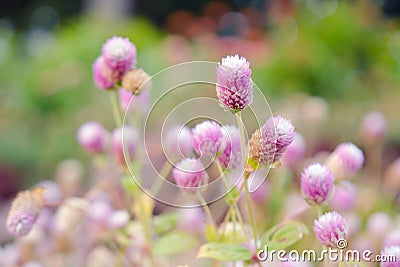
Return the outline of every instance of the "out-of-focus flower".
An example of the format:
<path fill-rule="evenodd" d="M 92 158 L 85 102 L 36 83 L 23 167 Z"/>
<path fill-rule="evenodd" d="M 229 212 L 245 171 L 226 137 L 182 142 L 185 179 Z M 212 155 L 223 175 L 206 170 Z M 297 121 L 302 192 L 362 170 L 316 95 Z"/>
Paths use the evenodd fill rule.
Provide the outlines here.
<path fill-rule="evenodd" d="M 7 227 L 9 232 L 17 236 L 22 236 L 26 235 L 30 232 L 42 210 L 44 202 L 44 188 L 38 186 L 36 189 L 30 190 L 20 192 L 13 201 L 8 215 L 7 222 Z"/>
<path fill-rule="evenodd" d="M 187 158 L 177 163 L 175 167 L 172 171 L 173 178 L 174 178 L 177 185 L 181 187 L 185 191 L 191 193 L 195 193 L 199 188 L 207 183 L 209 178 L 207 173 L 202 163 L 194 158 Z"/>
<path fill-rule="evenodd" d="M 113 153 L 118 164 L 125 166 L 126 164 L 124 152 L 127 153 L 128 157 L 127 160 L 133 160 L 136 150 L 138 138 L 138 134 L 135 128 L 128 126 L 124 126 L 124 128 L 118 128 L 113 131 L 113 138 L 112 143 Z"/>
<path fill-rule="evenodd" d="M 106 65 L 105 65 L 103 57 L 98 57 L 95 61 L 92 66 L 93 78 L 94 83 L 99 89 L 106 90 L 111 89 L 115 86 L 115 82 L 111 80 L 110 75 L 110 71 Z"/>
<path fill-rule="evenodd" d="M 244 225 L 238 222 L 234 223 L 235 222 L 228 222 L 220 225 L 218 232 L 222 239 L 221 241 L 224 243 L 243 243 L 247 241 L 247 237 L 251 234 L 251 226 L 246 224 Z M 235 230 L 235 235 L 234 233 Z"/>
<path fill-rule="evenodd" d="M 81 191 L 83 186 L 83 174 L 84 172 L 82 164 L 78 160 L 72 159 L 67 159 L 60 162 L 56 170 L 55 179 L 59 186 L 62 192 L 64 197 L 69 197 L 78 195 Z"/>
<path fill-rule="evenodd" d="M 167 130 L 165 137 L 165 142 L 163 142 L 163 147 L 165 151 L 166 156 L 172 160 L 172 161 L 177 160 L 183 158 L 192 156 L 193 152 L 193 138 L 191 130 L 188 127 L 180 125 L 174 125 Z"/>
<path fill-rule="evenodd" d="M 232 170 L 237 168 L 242 162 L 240 135 L 239 129 L 235 126 L 223 126 L 224 131 L 222 131 L 226 146 L 225 147 L 218 159 L 221 165 L 224 169 L 228 169 L 228 168 Z"/>
<path fill-rule="evenodd" d="M 249 141 L 249 157 L 254 161 L 259 164 L 267 166 L 278 163 L 282 157 L 287 148 L 292 142 L 294 139 L 295 134 L 294 127 L 290 121 L 280 116 L 270 117 L 262 127 L 255 132 L 252 136 Z"/>
<path fill-rule="evenodd" d="M 38 186 L 44 188 L 44 205 L 48 206 L 57 205 L 62 201 L 63 196 L 58 184 L 56 182 L 48 180 L 44 180 L 39 183 Z"/>
<path fill-rule="evenodd" d="M 146 90 L 142 91 L 139 95 L 133 95 L 133 93 L 123 88 L 122 87 L 119 91 L 119 100 L 121 111 L 125 113 L 126 112 L 133 110 L 135 110 L 136 106 L 139 106 L 139 111 L 143 113 L 144 113 L 148 110 L 149 106 L 150 96 L 150 90 Z"/>
<path fill-rule="evenodd" d="M 390 246 L 392 247 L 387 247 L 382 250 L 380 254 L 381 256 L 381 258 L 388 259 L 385 261 L 381 261 L 380 263 L 380 267 L 396 267 L 400 266 L 400 246 Z"/>
<path fill-rule="evenodd" d="M 385 189 L 389 192 L 393 192 L 397 193 L 400 189 L 400 158 L 397 158 L 389 165 L 384 174 L 385 183 Z"/>
<path fill-rule="evenodd" d="M 106 148 L 106 139 L 107 133 L 103 126 L 99 123 L 95 121 L 89 121 L 82 125 L 79 129 L 77 133 L 77 138 L 80 145 L 86 150 L 91 153 L 99 153 L 103 152 Z"/>
<path fill-rule="evenodd" d="M 371 112 L 365 115 L 362 121 L 361 128 L 361 133 L 364 138 L 368 141 L 372 141 L 373 142 L 381 140 L 385 137 L 387 130 L 387 122 L 385 116 L 380 112 L 374 111 L 376 112 Z"/>
<path fill-rule="evenodd" d="M 26 263 L 21 267 L 42 267 L 44 266 L 40 263 L 35 261 L 31 261 Z"/>
<path fill-rule="evenodd" d="M 374 212 L 368 219 L 366 225 L 366 230 L 369 234 L 370 235 L 376 237 L 373 239 L 383 239 L 383 238 L 390 230 L 392 226 L 392 221 L 390 217 L 387 213 L 383 212 Z"/>
<path fill-rule="evenodd" d="M 287 148 L 282 159 L 283 164 L 289 167 L 290 168 L 295 168 L 296 165 L 304 158 L 306 151 L 306 142 L 303 136 L 297 132 L 296 131 L 293 142 L 292 142 Z"/>
<path fill-rule="evenodd" d="M 309 204 L 314 205 L 319 205 L 324 204 L 328 201 L 335 189 L 334 184 L 334 178 L 330 170 L 325 166 L 318 163 L 314 163 L 306 168 L 301 175 L 301 189 L 302 195 Z"/>
<path fill-rule="evenodd" d="M 338 213 L 335 211 L 333 212 L 329 212 L 324 214 L 314 221 L 314 225 L 313 229 L 316 236 L 321 243 L 325 246 L 329 247 L 336 248 L 339 240 L 346 238 L 348 231 L 348 226 L 344 218 Z"/>
<path fill-rule="evenodd" d="M 347 211 L 352 209 L 356 203 L 357 197 L 356 187 L 350 182 L 348 181 L 342 181 L 335 186 L 335 191 L 329 203 L 333 210 Z"/>
<path fill-rule="evenodd" d="M 131 70 L 125 73 L 123 77 L 122 78 L 122 87 L 131 92 L 134 94 L 140 93 L 147 90 L 151 90 L 151 79 L 150 75 L 145 72 L 144 70 L 140 69 L 134 69 L 136 70 Z M 140 92 L 139 91 L 140 88 Z"/>
<path fill-rule="evenodd" d="M 116 262 L 116 258 L 113 252 L 108 249 L 107 247 L 100 245 L 92 249 L 93 250 L 88 254 L 85 266 L 90 267 L 104 267 L 115 266 Z"/>
<path fill-rule="evenodd" d="M 119 229 L 123 227 L 129 222 L 130 218 L 129 213 L 125 210 L 116 210 L 118 211 L 114 211 L 110 216 L 108 220 L 108 226 L 112 229 Z"/>
<path fill-rule="evenodd" d="M 91 203 L 88 208 L 88 217 L 94 222 L 102 226 L 107 226 L 109 218 L 112 213 L 113 210 L 111 206 L 108 202 L 104 201 L 96 201 L 92 203 Z"/>
<path fill-rule="evenodd" d="M 253 93 L 253 83 L 251 79 L 251 71 L 249 63 L 245 57 L 240 57 L 237 55 L 224 57 L 217 67 L 217 81 L 216 90 L 220 105 L 232 111 L 236 112 L 244 109 L 252 103 Z"/>
<path fill-rule="evenodd" d="M 66 199 L 63 203 L 58 209 L 55 215 L 54 222 L 54 226 L 56 231 L 60 233 L 67 233 L 74 230 L 77 226 L 82 220 L 86 212 L 89 205 L 87 201 L 81 198 L 74 197 L 72 198 Z"/>
<path fill-rule="evenodd" d="M 219 124 L 214 121 L 208 120 L 198 124 L 192 129 L 193 143 L 194 150 L 200 155 L 209 156 L 213 156 L 224 149 L 225 145 L 222 130 Z"/>
<path fill-rule="evenodd" d="M 383 244 L 383 248 L 394 246 L 396 246 L 400 247 L 400 230 L 394 230 L 396 231 L 389 232 L 389 233 L 384 240 Z"/>
<path fill-rule="evenodd" d="M 115 82 L 119 81 L 126 72 L 136 67 L 136 58 L 137 54 L 135 45 L 130 42 L 128 38 L 114 36 L 105 42 L 102 48 L 102 55 L 104 59 L 104 62 L 111 71 L 111 79 Z"/>
<path fill-rule="evenodd" d="M 178 228 L 181 230 L 189 232 L 195 232 L 200 233 L 202 234 L 206 224 L 206 219 L 203 212 L 201 208 L 191 208 L 189 209 L 179 209 L 179 215 Z"/>
<path fill-rule="evenodd" d="M 336 179 L 348 179 L 353 177 L 362 166 L 364 162 L 364 156 L 362 150 L 358 148 L 355 144 L 351 143 L 343 143 L 338 145 L 334 151 L 331 154 L 326 161 L 326 166 L 331 170 L 334 175 Z"/>

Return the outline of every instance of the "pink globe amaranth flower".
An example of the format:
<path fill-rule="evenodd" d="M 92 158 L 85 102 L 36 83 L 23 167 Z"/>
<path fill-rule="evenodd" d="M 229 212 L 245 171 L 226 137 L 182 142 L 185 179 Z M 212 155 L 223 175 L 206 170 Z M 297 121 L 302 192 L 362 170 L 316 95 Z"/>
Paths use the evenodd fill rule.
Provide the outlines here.
<path fill-rule="evenodd" d="M 44 188 L 39 187 L 32 190 L 20 192 L 13 201 L 8 215 L 7 222 L 7 227 L 9 232 L 17 236 L 24 236 L 29 233 L 36 222 L 43 208 Z"/>
<path fill-rule="evenodd" d="M 385 137 L 387 130 L 387 122 L 385 116 L 380 112 L 374 111 L 376 112 L 371 112 L 365 115 L 362 121 L 361 130 L 362 135 L 367 139 L 373 141 L 381 140 Z"/>
<path fill-rule="evenodd" d="M 95 86 L 99 88 L 100 89 L 105 90 L 112 89 L 115 85 L 114 81 L 112 81 L 111 76 L 111 69 L 110 71 L 106 65 L 105 66 L 104 60 L 102 57 L 98 57 L 92 65 L 93 79 Z"/>
<path fill-rule="evenodd" d="M 90 153 L 100 153 L 105 151 L 106 147 L 106 140 L 107 132 L 100 123 L 93 121 L 89 121 L 81 126 L 78 130 L 77 134 L 77 138 L 79 143 L 84 149 Z"/>
<path fill-rule="evenodd" d="M 143 113 L 147 112 L 148 108 L 149 108 L 150 94 L 150 90 L 145 90 L 138 95 L 134 95 L 129 91 L 123 88 L 122 87 L 119 91 L 119 100 L 121 111 L 125 113 L 125 112 L 132 111 L 136 109 L 136 106 L 139 106 L 139 111 Z"/>
<path fill-rule="evenodd" d="M 129 213 L 125 210 L 116 210 L 118 211 L 114 211 L 108 219 L 108 227 L 110 227 L 112 229 L 119 229 L 124 227 L 129 222 L 130 218 L 130 217 Z"/>
<path fill-rule="evenodd" d="M 329 169 L 325 166 L 318 163 L 315 163 L 310 165 L 305 169 L 301 175 L 301 191 L 302 195 L 307 202 L 312 205 L 318 205 L 325 204 L 329 199 L 334 191 L 334 178 L 332 174 Z"/>
<path fill-rule="evenodd" d="M 400 230 L 396 230 L 389 233 L 384 240 L 383 244 L 383 248 L 385 248 L 393 246 L 399 246 L 400 248 Z"/>
<path fill-rule="evenodd" d="M 283 164 L 287 166 L 292 169 L 296 167 L 297 164 L 303 160 L 306 152 L 307 147 L 306 146 L 306 142 L 303 136 L 300 134 L 296 132 L 294 138 L 293 142 L 287 147 L 286 151 L 283 156 L 282 160 Z"/>
<path fill-rule="evenodd" d="M 224 57 L 217 67 L 217 81 L 216 90 L 220 105 L 223 107 L 235 112 L 242 110 L 252 103 L 253 95 L 252 88 L 253 90 L 253 83 L 251 79 L 251 70 L 248 62 L 245 57 L 240 57 L 237 55 Z"/>
<path fill-rule="evenodd" d="M 380 254 L 382 260 L 380 263 L 380 267 L 396 267 L 400 266 L 400 246 L 390 246 L 392 247 L 387 247 L 382 250 Z"/>
<path fill-rule="evenodd" d="M 287 148 L 291 144 L 294 139 L 295 133 L 294 127 L 290 121 L 280 116 L 270 117 L 262 127 L 255 132 L 252 136 L 249 141 L 249 157 L 254 161 L 259 164 L 263 165 L 270 166 L 279 162 Z"/>
<path fill-rule="evenodd" d="M 163 145 L 164 150 L 167 157 L 174 161 L 175 160 L 192 156 L 193 152 L 193 138 L 191 130 L 188 127 L 180 125 L 175 125 L 167 130 L 165 137 Z"/>
<path fill-rule="evenodd" d="M 335 210 L 346 211 L 350 210 L 355 206 L 357 198 L 357 193 L 356 188 L 351 182 L 347 181 L 342 181 L 335 186 L 335 191 L 332 197 L 329 202 L 330 206 Z"/>
<path fill-rule="evenodd" d="M 110 70 L 112 74 L 113 81 L 120 81 L 123 75 L 128 71 L 136 67 L 136 58 L 137 54 L 135 45 L 128 40 L 130 39 L 117 36 L 114 36 L 105 42 L 102 48 L 102 55 L 104 59 L 104 62 Z"/>
<path fill-rule="evenodd" d="M 347 223 L 343 217 L 335 211 L 333 212 L 329 212 L 324 214 L 314 221 L 314 225 L 313 229 L 315 234 L 317 238 L 323 246 L 329 247 L 336 248 L 338 241 L 347 237 L 348 227 Z"/>
<path fill-rule="evenodd" d="M 135 128 L 128 126 L 124 126 L 124 128 L 118 128 L 113 131 L 112 142 L 112 148 L 114 156 L 118 164 L 122 166 L 126 166 L 126 161 L 130 161 L 133 160 L 136 150 L 138 139 L 138 134 Z M 125 154 L 128 157 L 125 161 Z"/>
<path fill-rule="evenodd" d="M 102 226 L 106 226 L 108 224 L 108 220 L 113 211 L 113 209 L 109 203 L 105 201 L 96 201 L 92 203 L 91 202 L 88 208 L 88 218 L 92 221 Z"/>
<path fill-rule="evenodd" d="M 371 214 L 367 221 L 366 225 L 366 229 L 367 233 L 371 236 L 377 237 L 381 239 L 385 236 L 386 236 L 392 227 L 392 220 L 390 216 L 387 213 L 383 212 L 376 212 L 372 214 Z"/>
<path fill-rule="evenodd" d="M 213 121 L 208 120 L 203 122 L 196 125 L 192 130 L 193 142 L 193 146 L 196 153 L 200 155 L 208 156 L 212 156 L 223 150 L 225 146 L 224 141 L 223 134 L 220 125 Z"/>
<path fill-rule="evenodd" d="M 222 130 L 225 145 L 225 149 L 222 152 L 218 159 L 222 167 L 223 168 L 232 170 L 237 168 L 242 162 L 241 148 L 240 137 L 240 133 L 239 129 L 235 126 L 223 126 L 223 132 Z"/>
<path fill-rule="evenodd" d="M 364 163 L 364 156 L 362 150 L 352 143 L 343 143 L 338 145 L 328 158 L 326 162 L 327 167 L 332 171 L 336 179 L 348 179 L 353 177 L 362 166 Z"/>
<path fill-rule="evenodd" d="M 208 175 L 202 163 L 198 160 L 194 158 L 187 158 L 177 163 L 175 167 L 172 171 L 172 175 L 177 185 L 181 187 L 185 191 L 189 193 L 195 193 L 200 187 L 205 185 L 208 181 Z"/>

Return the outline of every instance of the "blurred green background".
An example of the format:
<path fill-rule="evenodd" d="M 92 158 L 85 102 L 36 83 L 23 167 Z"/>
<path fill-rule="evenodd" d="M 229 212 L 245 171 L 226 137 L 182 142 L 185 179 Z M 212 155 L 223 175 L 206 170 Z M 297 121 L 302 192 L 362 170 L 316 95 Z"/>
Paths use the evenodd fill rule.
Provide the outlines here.
<path fill-rule="evenodd" d="M 206 60 L 219 61 L 221 57 L 236 53 L 248 57 L 253 69 L 253 79 L 266 95 L 275 113 L 294 111 L 303 112 L 297 105 L 310 96 L 318 96 L 329 108 L 315 149 L 333 147 L 337 142 L 345 140 L 354 141 L 358 138 L 358 130 L 361 118 L 367 111 L 378 110 L 385 114 L 389 122 L 388 161 L 398 155 L 400 148 L 400 92 L 399 87 L 400 37 L 397 1 L 331 1 L 315 0 L 293 1 L 136 1 L 91 0 L 87 1 L 16 1 L 1 4 L 0 27 L 0 195 L 7 196 L 23 186 L 31 185 L 39 180 L 51 178 L 59 161 L 72 157 L 88 163 L 89 158 L 78 145 L 75 137 L 78 126 L 89 120 L 97 120 L 111 130 L 113 125 L 108 96 L 94 87 L 91 75 L 91 64 L 100 53 L 101 46 L 105 40 L 114 35 L 128 36 L 138 48 L 138 66 L 152 74 L 172 64 L 192 60 Z"/>

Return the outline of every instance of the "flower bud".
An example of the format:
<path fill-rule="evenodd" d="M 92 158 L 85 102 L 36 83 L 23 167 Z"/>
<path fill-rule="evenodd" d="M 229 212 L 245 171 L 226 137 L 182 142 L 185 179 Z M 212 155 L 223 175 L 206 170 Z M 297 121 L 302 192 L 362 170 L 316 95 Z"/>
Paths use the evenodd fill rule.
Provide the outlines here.
<path fill-rule="evenodd" d="M 140 88 L 140 93 L 151 89 L 151 79 L 150 75 L 145 72 L 144 70 L 140 69 L 134 69 L 136 70 L 131 70 L 125 73 L 123 77 L 122 78 L 122 87 L 136 95 L 138 93 Z"/>
<path fill-rule="evenodd" d="M 106 148 L 106 131 L 100 123 L 93 121 L 89 121 L 81 126 L 78 131 L 77 136 L 78 141 L 80 145 L 90 153 L 99 153 L 103 152 Z"/>
<path fill-rule="evenodd" d="M 175 167 L 172 171 L 172 175 L 175 180 L 176 184 L 180 187 L 185 191 L 189 193 L 195 193 L 198 188 L 208 183 L 208 175 L 202 163 L 198 160 L 194 158 L 187 158 L 189 159 L 184 159 L 178 163 L 177 163 Z"/>
<path fill-rule="evenodd" d="M 306 168 L 301 175 L 301 189 L 302 195 L 307 202 L 311 205 L 321 205 L 326 203 L 332 195 L 334 191 L 334 178 L 332 174 L 329 169 L 325 166 L 318 163 L 314 163 Z"/>
<path fill-rule="evenodd" d="M 93 77 L 94 84 L 100 89 L 105 90 L 111 89 L 115 86 L 115 82 L 110 78 L 110 72 L 111 72 L 108 68 L 104 63 L 104 58 L 100 57 L 95 60 L 92 67 Z"/>
<path fill-rule="evenodd" d="M 213 121 L 208 120 L 198 124 L 192 129 L 193 143 L 193 147 L 197 154 L 207 156 L 213 156 L 224 149 L 225 145 L 222 131 L 220 125 Z"/>

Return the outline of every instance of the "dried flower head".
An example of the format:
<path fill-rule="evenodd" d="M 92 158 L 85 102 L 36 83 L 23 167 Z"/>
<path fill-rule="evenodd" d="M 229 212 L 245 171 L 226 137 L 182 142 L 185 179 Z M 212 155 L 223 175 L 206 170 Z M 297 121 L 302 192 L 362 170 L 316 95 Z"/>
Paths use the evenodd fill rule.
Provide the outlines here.
<path fill-rule="evenodd" d="M 105 64 L 104 61 L 103 57 L 98 57 L 95 61 L 92 66 L 93 78 L 94 83 L 99 89 L 106 90 L 114 88 L 115 84 L 115 83 L 111 77 L 111 72 Z"/>
<path fill-rule="evenodd" d="M 347 223 L 343 217 L 335 211 L 333 212 L 329 212 L 324 214 L 314 221 L 314 225 L 313 229 L 316 236 L 322 245 L 329 247 L 336 248 L 339 240 L 346 238 L 348 231 L 348 227 Z"/>
<path fill-rule="evenodd" d="M 37 187 L 36 189 L 30 190 L 20 192 L 13 201 L 10 210 L 8 214 L 7 223 L 7 227 L 9 232 L 17 236 L 24 236 L 28 234 L 31 230 L 38 218 L 43 208 L 44 200 L 44 191 L 45 191 L 43 187 Z"/>
<path fill-rule="evenodd" d="M 270 166 L 279 162 L 287 148 L 292 142 L 294 139 L 295 134 L 294 127 L 290 121 L 280 116 L 270 117 L 263 126 L 254 133 L 248 142 L 249 146 L 249 157 L 258 164 Z"/>
<path fill-rule="evenodd" d="M 245 57 L 240 57 L 237 55 L 232 56 L 228 56 L 222 59 L 217 68 L 217 83 L 216 90 L 220 105 L 232 111 L 236 112 L 242 110 L 252 103 L 253 93 L 252 91 L 253 87 L 253 83 L 251 79 L 251 71 L 249 63 Z"/>
<path fill-rule="evenodd" d="M 122 78 L 122 87 L 131 92 L 134 94 L 138 93 L 138 92 L 140 88 L 140 93 L 146 90 L 150 90 L 151 86 L 151 79 L 150 75 L 145 72 L 144 70 L 140 69 L 134 69 L 136 70 L 131 70 L 125 73 Z"/>
<path fill-rule="evenodd" d="M 198 160 L 194 158 L 189 158 L 185 159 L 176 164 L 176 165 L 172 171 L 172 175 L 175 180 L 176 184 L 181 187 L 185 191 L 191 193 L 195 193 L 199 188 L 207 183 L 209 178 L 207 173 L 202 163 Z"/>
<path fill-rule="evenodd" d="M 325 166 L 318 163 L 315 163 L 310 165 L 305 169 L 301 175 L 301 191 L 302 195 L 307 202 L 312 205 L 318 205 L 325 204 L 329 199 L 334 191 L 334 178 L 330 170 Z"/>
<path fill-rule="evenodd" d="M 192 129 L 193 143 L 194 150 L 200 155 L 209 156 L 213 156 L 222 151 L 225 147 L 223 135 L 220 125 L 214 121 L 208 120 L 198 124 Z"/>
<path fill-rule="evenodd" d="M 126 72 L 136 67 L 136 58 L 137 54 L 135 45 L 130 42 L 128 38 L 114 36 L 105 42 L 102 48 L 102 55 L 104 59 L 104 62 L 110 70 L 112 74 L 111 76 L 114 82 L 119 81 Z"/>
<path fill-rule="evenodd" d="M 338 145 L 334 151 L 331 154 L 326 161 L 326 166 L 331 170 L 334 175 L 336 179 L 348 179 L 353 177 L 362 166 L 364 162 L 364 156 L 362 150 L 358 148 L 355 144 L 351 143 L 343 143 Z"/>
<path fill-rule="evenodd" d="M 81 222 L 87 211 L 89 203 L 85 199 L 74 197 L 65 200 L 62 204 L 58 209 L 55 215 L 54 222 L 55 230 L 62 233 L 67 233 L 74 230 L 79 224 Z"/>
<path fill-rule="evenodd" d="M 232 170 L 237 168 L 242 162 L 240 135 L 239 129 L 235 126 L 223 126 L 223 132 L 224 143 L 226 144 L 225 148 L 222 152 L 218 159 L 221 165 L 224 169 L 228 169 L 228 168 Z"/>

